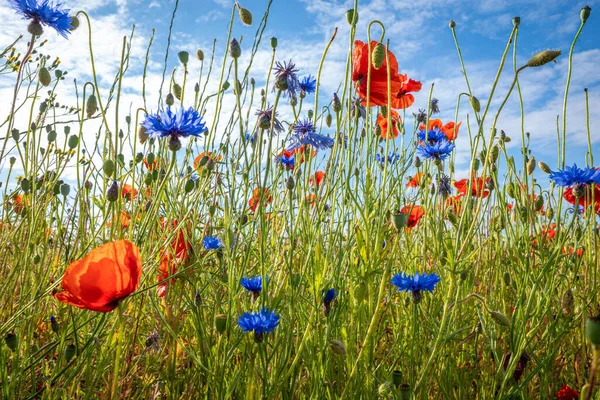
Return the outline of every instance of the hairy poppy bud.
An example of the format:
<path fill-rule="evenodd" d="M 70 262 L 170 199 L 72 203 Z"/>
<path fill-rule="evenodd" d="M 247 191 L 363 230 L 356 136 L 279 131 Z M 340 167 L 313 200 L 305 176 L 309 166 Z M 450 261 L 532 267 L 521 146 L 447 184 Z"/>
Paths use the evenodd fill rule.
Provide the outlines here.
<path fill-rule="evenodd" d="M 536 54 L 527 62 L 526 67 L 539 67 L 553 61 L 561 55 L 561 50 L 546 50 Z"/>
<path fill-rule="evenodd" d="M 582 23 L 585 23 L 589 17 L 591 12 L 591 7 L 590 7 L 586 5 L 586 6 L 581 9 L 580 16 Z"/>
<path fill-rule="evenodd" d="M 272 37 L 270 40 L 270 44 L 273 50 L 277 49 L 278 41 L 276 37 Z"/>
<path fill-rule="evenodd" d="M 490 161 L 491 163 L 495 163 L 497 160 L 499 156 L 499 147 L 497 146 L 493 146 L 490 152 Z"/>
<path fill-rule="evenodd" d="M 41 67 L 38 73 L 39 83 L 46 87 L 50 85 L 51 81 L 51 77 L 49 72 L 47 68 L 45 67 Z"/>
<path fill-rule="evenodd" d="M 186 51 L 182 51 L 178 53 L 178 55 L 179 61 L 185 66 L 188 64 L 189 60 L 189 53 Z"/>
<path fill-rule="evenodd" d="M 572 291 L 568 288 L 563 295 L 561 301 L 561 305 L 562 311 L 565 316 L 569 316 L 573 314 L 574 310 L 574 297 Z"/>
<path fill-rule="evenodd" d="M 541 195 L 536 198 L 534 206 L 536 211 L 538 212 L 542 210 L 544 206 L 544 200 L 542 196 Z"/>
<path fill-rule="evenodd" d="M 531 175 L 534 171 L 536 167 L 536 161 L 534 157 L 532 156 L 528 161 L 526 165 L 527 173 L 529 175 Z"/>
<path fill-rule="evenodd" d="M 88 97 L 86 105 L 86 113 L 88 118 L 91 118 L 98 110 L 98 106 L 96 97 L 93 93 Z"/>
<path fill-rule="evenodd" d="M 332 115 L 329 113 L 328 113 L 325 120 L 327 127 L 330 128 L 332 124 Z"/>
<path fill-rule="evenodd" d="M 165 102 L 167 105 L 168 106 L 173 106 L 175 99 L 172 93 L 168 93 L 166 97 Z"/>
<path fill-rule="evenodd" d="M 539 168 L 544 172 L 548 174 L 552 173 L 551 172 L 551 170 L 549 166 L 545 163 L 541 161 L 539 161 L 538 164 Z"/>
<path fill-rule="evenodd" d="M 241 55 L 241 48 L 238 42 L 234 37 L 230 42 L 229 47 L 229 53 L 232 58 L 236 59 L 240 57 Z"/>
<path fill-rule="evenodd" d="M 28 25 L 27 30 L 31 35 L 36 36 L 40 36 L 44 33 L 42 25 L 38 22 L 39 21 L 34 20 Z"/>
<path fill-rule="evenodd" d="M 500 312 L 496 311 L 490 311 L 490 315 L 496 324 L 500 325 L 501 326 L 510 327 L 510 320 L 505 315 Z"/>
<path fill-rule="evenodd" d="M 513 16 L 512 22 L 514 27 L 518 27 L 520 24 L 520 18 L 519 16 L 515 16 L 514 18 Z"/>
<path fill-rule="evenodd" d="M 453 29 L 456 27 L 456 24 L 454 20 L 450 20 L 449 22 L 449 26 L 452 30 Z"/>
<path fill-rule="evenodd" d="M 295 182 L 293 176 L 289 176 L 287 180 L 286 181 L 286 188 L 290 191 L 292 191 L 293 190 L 295 186 Z"/>
<path fill-rule="evenodd" d="M 239 17 L 240 19 L 243 24 L 248 26 L 252 24 L 252 15 L 250 11 L 245 8 L 241 7 L 238 3 L 238 11 Z"/>
<path fill-rule="evenodd" d="M 345 356 L 347 352 L 345 345 L 342 341 L 334 339 L 330 341 L 330 349 L 336 354 L 343 356 Z"/>
<path fill-rule="evenodd" d="M 199 61 L 203 61 L 204 59 L 204 53 L 201 49 L 197 49 L 196 54 L 196 56 Z"/>
<path fill-rule="evenodd" d="M 8 333 L 4 338 L 6 344 L 9 348 L 11 351 L 16 352 L 16 351 L 18 347 L 18 340 L 17 336 L 13 333 Z"/>
<path fill-rule="evenodd" d="M 182 89 L 180 85 L 176 83 L 174 83 L 173 86 L 173 93 L 175 97 L 179 100 L 181 100 L 182 93 Z"/>
<path fill-rule="evenodd" d="M 552 220 L 554 215 L 554 211 L 553 208 L 548 208 L 546 212 L 546 217 L 549 219 L 547 220 Z"/>
<path fill-rule="evenodd" d="M 194 188 L 194 181 L 190 179 L 186 181 L 184 188 L 185 193 L 190 193 Z"/>
<path fill-rule="evenodd" d="M 375 69 L 379 69 L 382 65 L 385 58 L 385 48 L 383 44 L 378 42 L 373 50 L 372 57 L 372 63 L 375 68 Z"/>
<path fill-rule="evenodd" d="M 473 160 L 473 170 L 476 171 L 479 169 L 480 165 L 480 160 L 476 158 L 476 159 Z"/>
<path fill-rule="evenodd" d="M 215 316 L 215 325 L 217 332 L 221 334 L 225 332 L 227 323 L 227 316 L 224 314 L 219 314 Z"/>
<path fill-rule="evenodd" d="M 116 181 L 114 181 L 107 191 L 106 195 L 106 199 L 110 202 L 114 202 L 118 199 L 119 193 L 119 189 L 118 185 Z"/>
<path fill-rule="evenodd" d="M 480 110 L 480 102 L 477 97 L 473 96 L 470 96 L 470 103 L 472 107 L 475 112 L 479 112 Z"/>
<path fill-rule="evenodd" d="M 356 9 L 348 9 L 345 14 L 347 22 L 352 26 L 356 25 L 358 21 L 358 13 L 354 10 Z"/>
<path fill-rule="evenodd" d="M 586 336 L 587 338 L 594 347 L 600 346 L 600 315 L 593 317 L 589 317 L 586 322 L 585 328 Z"/>
<path fill-rule="evenodd" d="M 393 399 L 395 394 L 394 387 L 392 383 L 393 382 L 386 381 L 379 386 L 378 391 L 379 397 L 382 399 Z"/>

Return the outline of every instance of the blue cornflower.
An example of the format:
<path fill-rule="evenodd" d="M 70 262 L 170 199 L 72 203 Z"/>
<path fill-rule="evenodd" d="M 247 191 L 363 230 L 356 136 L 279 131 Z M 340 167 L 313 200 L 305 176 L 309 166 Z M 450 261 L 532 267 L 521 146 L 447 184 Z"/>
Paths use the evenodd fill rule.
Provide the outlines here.
<path fill-rule="evenodd" d="M 223 243 L 221 239 L 217 237 L 211 236 L 203 238 L 203 246 L 207 251 L 214 250 L 218 250 L 222 248 L 223 247 Z"/>
<path fill-rule="evenodd" d="M 395 153 L 396 152 L 390 152 L 387 158 L 387 160 L 388 164 L 392 165 L 396 163 L 400 159 L 400 155 Z M 383 155 L 379 153 L 377 153 L 375 158 L 378 163 L 383 167 L 385 166 L 386 157 Z"/>
<path fill-rule="evenodd" d="M 317 83 L 316 78 L 310 75 L 304 77 L 299 81 L 299 85 L 300 95 L 301 97 L 307 95 L 305 94 L 310 94 L 315 93 Z"/>
<path fill-rule="evenodd" d="M 363 99 L 359 98 L 353 98 L 350 109 L 351 115 L 353 118 L 358 117 L 360 117 L 364 119 L 366 118 L 366 108 L 362 105 L 363 101 Z"/>
<path fill-rule="evenodd" d="M 253 144 L 257 137 L 257 133 L 256 132 L 252 134 L 248 133 L 247 132 L 246 137 L 245 135 L 246 141 L 251 142 L 249 143 Z"/>
<path fill-rule="evenodd" d="M 422 157 L 426 159 L 441 161 L 445 160 L 451 153 L 455 147 L 455 144 L 450 142 L 446 139 L 443 139 L 434 143 L 429 143 L 417 146 L 417 155 Z"/>
<path fill-rule="evenodd" d="M 196 172 L 194 172 L 190 175 L 190 179 L 195 182 L 199 180 L 200 179 L 200 175 Z"/>
<path fill-rule="evenodd" d="M 429 143 L 433 144 L 445 139 L 447 140 L 447 136 L 437 127 L 427 132 L 427 131 L 423 129 L 418 132 L 418 137 L 420 142 Z"/>
<path fill-rule="evenodd" d="M 62 3 L 52 3 L 48 0 L 9 0 L 12 5 L 23 15 L 23 18 L 31 20 L 31 24 L 28 30 L 31 34 L 41 35 L 39 24 L 53 28 L 62 36 L 66 38 L 72 28 L 71 18 L 68 14 L 69 10 L 61 9 Z M 36 28 L 34 25 L 38 25 Z"/>
<path fill-rule="evenodd" d="M 277 156 L 275 160 L 276 163 L 281 165 L 284 168 L 288 170 L 293 170 L 295 165 L 295 156 L 292 154 L 286 154 L 284 151 L 282 154 Z"/>
<path fill-rule="evenodd" d="M 577 209 L 577 214 L 583 214 L 585 211 L 585 207 L 581 206 L 578 206 Z M 574 206 L 573 208 L 569 208 L 568 211 L 570 214 L 574 214 L 575 210 Z"/>
<path fill-rule="evenodd" d="M 575 163 L 572 167 L 567 167 L 563 170 L 553 171 L 550 174 L 549 178 L 554 181 L 557 186 L 570 187 L 576 184 L 587 185 L 594 183 L 600 184 L 600 170 L 590 167 L 579 168 Z"/>
<path fill-rule="evenodd" d="M 305 120 L 300 122 L 293 127 L 293 133 L 290 139 L 290 143 L 286 148 L 287 151 L 292 151 L 304 145 L 309 145 L 315 149 L 319 150 L 333 147 L 334 139 L 327 136 L 316 133 L 316 129 L 310 120 Z"/>
<path fill-rule="evenodd" d="M 241 286 L 245 288 L 247 291 L 255 293 L 259 293 L 262 289 L 262 276 L 256 276 L 258 277 L 249 278 L 243 277 L 241 280 Z"/>
<path fill-rule="evenodd" d="M 258 120 L 257 133 L 259 128 L 270 130 L 272 121 L 273 120 L 273 133 L 280 133 L 284 131 L 284 127 L 278 119 L 277 116 L 277 112 L 273 112 L 273 106 L 268 105 L 266 109 L 262 110 L 257 110 L 255 114 Z"/>
<path fill-rule="evenodd" d="M 324 297 L 323 302 L 326 303 L 330 303 L 334 300 L 336 296 L 336 292 L 334 288 L 331 288 L 324 292 Z"/>
<path fill-rule="evenodd" d="M 296 97 L 296 91 L 300 89 L 300 83 L 296 75 L 299 70 L 295 68 L 295 64 L 291 60 L 288 62 L 283 61 L 283 64 L 277 61 L 274 69 L 276 78 L 275 83 L 275 88 L 282 91 L 287 93 L 290 97 Z"/>
<path fill-rule="evenodd" d="M 186 109 L 181 107 L 174 113 L 169 106 L 164 110 L 159 111 L 155 114 L 150 114 L 146 115 L 146 119 L 140 125 L 146 129 L 146 133 L 150 138 L 177 137 L 199 136 L 208 130 L 202 120 L 202 116 L 193 108 Z"/>
<path fill-rule="evenodd" d="M 280 316 L 275 314 L 274 310 L 272 311 L 268 308 L 263 307 L 259 312 L 250 313 L 246 312 L 242 315 L 238 315 L 238 324 L 244 332 L 254 332 L 254 340 L 258 343 L 262 342 L 264 335 L 269 333 L 273 333 L 275 329 L 280 323 Z"/>
<path fill-rule="evenodd" d="M 452 192 L 452 188 L 449 176 L 445 175 L 446 174 L 441 174 L 438 180 L 438 194 L 445 198 L 449 196 Z"/>
<path fill-rule="evenodd" d="M 416 303 L 420 301 L 422 291 L 426 291 L 433 292 L 436 285 L 440 280 L 440 277 L 436 274 L 421 274 L 417 273 L 413 276 L 407 275 L 403 273 L 400 273 L 391 278 L 391 282 L 394 286 L 398 287 L 398 291 L 411 292 L 413 301 Z"/>

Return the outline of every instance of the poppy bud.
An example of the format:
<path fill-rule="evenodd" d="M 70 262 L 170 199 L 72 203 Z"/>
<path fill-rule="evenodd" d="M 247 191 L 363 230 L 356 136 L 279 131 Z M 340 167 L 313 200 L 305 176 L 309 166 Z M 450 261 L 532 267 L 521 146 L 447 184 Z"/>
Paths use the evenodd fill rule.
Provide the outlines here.
<path fill-rule="evenodd" d="M 554 211 L 553 208 L 548 208 L 546 212 L 546 217 L 549 219 L 547 220 L 552 220 L 554 215 Z"/>
<path fill-rule="evenodd" d="M 16 351 L 18 347 L 18 340 L 17 336 L 13 333 L 8 333 L 4 338 L 6 344 L 9 348 L 11 351 L 16 352 Z"/>
<path fill-rule="evenodd" d="M 295 186 L 295 182 L 293 176 L 289 176 L 287 180 L 286 181 L 286 188 L 290 191 L 292 191 L 293 190 Z"/>
<path fill-rule="evenodd" d="M 86 113 L 88 118 L 91 118 L 98 110 L 97 100 L 95 95 L 91 94 L 88 98 L 86 104 Z"/>
<path fill-rule="evenodd" d="M 454 20 L 450 20 L 449 22 L 449 26 L 452 30 L 453 29 L 456 27 L 456 24 Z"/>
<path fill-rule="evenodd" d="M 506 327 L 510 327 L 510 320 L 505 315 L 500 312 L 496 311 L 490 311 L 490 315 L 496 324 Z"/>
<path fill-rule="evenodd" d="M 180 139 L 176 136 L 174 135 L 169 136 L 168 147 L 171 151 L 175 152 L 180 150 L 182 146 Z"/>
<path fill-rule="evenodd" d="M 354 10 L 356 9 L 348 9 L 345 14 L 347 22 L 352 26 L 356 25 L 358 21 L 358 13 Z"/>
<path fill-rule="evenodd" d="M 529 175 L 531 175 L 534 171 L 536 167 L 536 161 L 534 157 L 531 157 L 528 161 L 526 165 L 527 173 Z"/>
<path fill-rule="evenodd" d="M 118 198 L 119 194 L 119 190 L 118 185 L 116 181 L 114 181 L 107 191 L 106 195 L 106 199 L 110 202 L 115 202 Z"/>
<path fill-rule="evenodd" d="M 328 113 L 325 120 L 326 124 L 327 127 L 330 128 L 332 124 L 332 115 L 329 113 Z"/>
<path fill-rule="evenodd" d="M 395 386 L 398 387 L 402 384 L 402 379 L 403 375 L 401 371 L 397 370 L 394 370 L 392 374 L 392 381 Z"/>
<path fill-rule="evenodd" d="M 586 5 L 586 6 L 581 9 L 580 16 L 582 23 L 585 23 L 589 17 L 591 12 L 591 7 L 590 7 Z"/>
<path fill-rule="evenodd" d="M 173 86 L 173 93 L 175 97 L 179 100 L 181 100 L 182 93 L 182 89 L 180 85 L 176 83 L 174 83 Z"/>
<path fill-rule="evenodd" d="M 312 119 L 314 115 L 314 114 L 313 110 L 309 109 L 307 113 L 309 119 Z"/>
<path fill-rule="evenodd" d="M 551 170 L 549 166 L 545 163 L 541 161 L 539 161 L 538 164 L 539 168 L 544 172 L 548 174 L 552 173 L 551 172 Z"/>
<path fill-rule="evenodd" d="M 394 387 L 392 383 L 393 382 L 386 381 L 379 386 L 378 391 L 379 397 L 382 399 L 393 399 L 394 397 Z"/>
<path fill-rule="evenodd" d="M 110 177 L 111 176 L 112 176 L 115 171 L 115 164 L 112 160 L 108 159 L 110 160 L 106 160 L 103 165 L 103 170 L 106 176 Z"/>
<path fill-rule="evenodd" d="M 495 189 L 495 183 L 493 179 L 490 179 L 487 183 L 487 187 L 490 191 Z"/>
<path fill-rule="evenodd" d="M 561 50 L 546 50 L 536 54 L 527 62 L 526 67 L 539 67 L 553 61 L 561 55 Z"/>
<path fill-rule="evenodd" d="M 27 30 L 31 35 L 36 36 L 41 36 L 43 33 L 43 29 L 40 23 L 34 20 L 28 25 Z"/>
<path fill-rule="evenodd" d="M 71 135 L 68 140 L 68 147 L 71 149 L 73 149 L 77 147 L 79 142 L 79 139 L 77 135 Z"/>
<path fill-rule="evenodd" d="M 227 324 L 227 316 L 224 314 L 219 314 L 215 316 L 215 325 L 217 332 L 221 334 L 225 332 Z"/>
<path fill-rule="evenodd" d="M 84 184 L 84 188 L 88 190 L 90 190 L 93 186 L 92 182 L 91 182 L 87 180 L 86 180 Z"/>
<path fill-rule="evenodd" d="M 520 17 L 518 16 L 516 16 L 512 18 L 512 22 L 514 27 L 518 27 L 520 24 Z"/>
<path fill-rule="evenodd" d="M 277 49 L 278 41 L 276 37 L 272 37 L 270 40 L 270 44 L 273 50 Z"/>
<path fill-rule="evenodd" d="M 184 188 L 185 193 L 190 193 L 194 188 L 194 181 L 190 179 L 186 181 Z"/>
<path fill-rule="evenodd" d="M 383 44 L 378 42 L 373 50 L 372 57 L 372 63 L 375 68 L 375 69 L 379 69 L 382 65 L 385 58 L 385 48 Z"/>
<path fill-rule="evenodd" d="M 419 157 L 415 157 L 414 164 L 415 167 L 418 168 L 422 165 L 422 163 Z"/>
<path fill-rule="evenodd" d="M 499 147 L 497 146 L 493 146 L 490 152 L 490 161 L 491 163 L 495 163 L 497 160 L 499 156 Z"/>
<path fill-rule="evenodd" d="M 544 200 L 542 196 L 541 195 L 537 197 L 535 203 L 535 211 L 539 212 L 540 211 L 543 209 L 544 204 Z"/>
<path fill-rule="evenodd" d="M 203 61 L 204 59 L 204 53 L 201 49 L 197 49 L 196 54 L 196 56 L 199 61 Z"/>
<path fill-rule="evenodd" d="M 474 96 L 470 96 L 470 103 L 472 107 L 475 112 L 479 112 L 480 110 L 480 101 Z"/>
<path fill-rule="evenodd" d="M 450 209 L 449 211 L 448 209 L 447 216 L 448 220 L 454 225 L 455 225 L 459 222 L 458 221 L 455 211 L 454 213 L 454 210 Z"/>
<path fill-rule="evenodd" d="M 245 8 L 241 7 L 238 3 L 238 11 L 239 17 L 240 19 L 243 24 L 248 26 L 252 24 L 252 15 L 250 11 Z"/>
<path fill-rule="evenodd" d="M 474 159 L 473 162 L 473 170 L 476 171 L 479 169 L 480 165 L 480 160 L 478 159 Z"/>
<path fill-rule="evenodd" d="M 356 287 L 354 290 L 353 295 L 354 298 L 357 303 L 361 303 L 366 299 L 367 293 L 367 286 L 365 282 L 360 282 Z"/>
<path fill-rule="evenodd" d="M 600 344 L 600 315 L 593 317 L 589 317 L 586 321 L 585 329 L 587 338 L 593 346 L 597 348 Z"/>
<path fill-rule="evenodd" d="M 510 182 L 505 186 L 506 188 L 506 192 L 511 198 L 515 198 L 515 188 L 512 182 Z"/>
<path fill-rule="evenodd" d="M 77 16 L 74 15 L 70 17 L 70 22 L 71 28 L 69 29 L 71 32 L 76 30 L 80 25 L 80 22 Z"/>
<path fill-rule="evenodd" d="M 138 140 L 142 145 L 148 140 L 149 136 L 146 132 L 147 130 L 145 127 L 141 126 L 138 129 Z"/>
<path fill-rule="evenodd" d="M 569 316 L 573 314 L 574 310 L 574 297 L 572 291 L 568 288 L 563 295 L 561 301 L 561 305 L 562 311 L 565 316 Z"/>
<path fill-rule="evenodd" d="M 65 360 L 67 363 L 75 356 L 76 352 L 76 348 L 74 344 L 69 344 L 65 347 L 64 354 Z"/>
<path fill-rule="evenodd" d="M 241 48 L 238 42 L 234 37 L 230 42 L 229 47 L 229 53 L 232 58 L 236 59 L 240 57 L 241 55 Z"/>
<path fill-rule="evenodd" d="M 400 399 L 403 400 L 410 400 L 412 395 L 411 387 L 407 384 L 405 383 L 401 385 L 400 386 Z"/>
<path fill-rule="evenodd" d="M 343 342 L 342 341 L 333 339 L 334 340 L 330 340 L 330 349 L 336 354 L 343 356 L 345 356 L 347 352 L 346 348 Z"/>
<path fill-rule="evenodd" d="M 38 73 L 39 83 L 46 87 L 50 85 L 51 81 L 51 77 L 49 72 L 47 68 L 45 67 L 41 67 Z"/>
<path fill-rule="evenodd" d="M 341 111 L 342 109 L 342 105 L 340 100 L 336 93 L 334 93 L 332 99 L 332 108 L 335 113 L 337 113 Z"/>

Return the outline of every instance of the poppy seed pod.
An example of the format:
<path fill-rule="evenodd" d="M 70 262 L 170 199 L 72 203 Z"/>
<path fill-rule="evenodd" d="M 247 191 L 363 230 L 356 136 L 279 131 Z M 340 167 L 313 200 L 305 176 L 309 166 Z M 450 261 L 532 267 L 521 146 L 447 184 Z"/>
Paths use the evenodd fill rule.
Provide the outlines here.
<path fill-rule="evenodd" d="M 77 147 L 79 142 L 79 139 L 77 135 L 71 135 L 68 140 L 68 147 L 71 149 L 73 149 Z"/>
<path fill-rule="evenodd" d="M 594 347 L 600 347 L 600 314 L 593 317 L 589 317 L 586 321 L 585 330 L 587 338 Z"/>
<path fill-rule="evenodd" d="M 520 17 L 518 16 L 516 16 L 512 18 L 512 22 L 514 27 L 518 27 L 520 24 Z"/>
<path fill-rule="evenodd" d="M 222 86 L 222 90 L 225 91 L 229 89 L 230 85 L 231 84 L 227 81 L 225 81 Z"/>
<path fill-rule="evenodd" d="M 561 50 L 546 50 L 536 54 L 527 62 L 525 66 L 530 67 L 539 67 L 556 60 L 561 54 Z"/>
<path fill-rule="evenodd" d="M 412 395 L 411 387 L 407 384 L 405 383 L 401 385 L 400 386 L 400 396 L 401 400 L 410 400 Z"/>
<path fill-rule="evenodd" d="M 178 53 L 178 56 L 179 60 L 184 66 L 188 64 L 189 60 L 189 53 L 186 51 L 182 51 Z"/>
<path fill-rule="evenodd" d="M 355 26 L 358 21 L 358 13 L 354 10 L 356 9 L 348 9 L 345 14 L 347 22 L 350 24 L 348 25 Z"/>
<path fill-rule="evenodd" d="M 277 47 L 278 43 L 278 39 L 276 37 L 272 37 L 270 40 L 270 44 L 273 50 L 275 50 Z"/>
<path fill-rule="evenodd" d="M 586 6 L 581 9 L 580 16 L 582 23 L 585 23 L 589 17 L 591 12 L 591 7 L 590 7 L 586 5 Z"/>
<path fill-rule="evenodd" d="M 188 180 L 187 180 L 184 186 L 184 189 L 185 193 L 190 193 L 194 188 L 194 181 L 190 179 Z"/>
<path fill-rule="evenodd" d="M 225 332 L 227 324 L 227 316 L 224 314 L 219 314 L 215 316 L 215 327 L 217 331 L 217 332 L 221 334 Z"/>
<path fill-rule="evenodd" d="M 109 177 L 113 175 L 115 171 L 115 165 L 114 161 L 110 160 L 106 160 L 103 165 L 103 170 L 107 177 L 108 176 Z"/>
<path fill-rule="evenodd" d="M 49 72 L 47 68 L 45 67 L 41 67 L 38 73 L 39 83 L 46 87 L 50 86 L 51 81 L 51 77 Z"/>
<path fill-rule="evenodd" d="M 394 370 L 392 374 L 392 381 L 395 386 L 398 387 L 402 384 L 402 380 L 403 376 L 402 372 L 398 370 Z"/>
<path fill-rule="evenodd" d="M 236 59 L 240 57 L 241 55 L 241 48 L 238 41 L 234 38 L 230 41 L 229 48 L 229 53 L 232 58 Z"/>
<path fill-rule="evenodd" d="M 247 26 L 252 25 L 252 15 L 250 11 L 245 8 L 241 7 L 238 3 L 238 11 L 239 17 L 242 23 Z"/>
<path fill-rule="evenodd" d="M 375 68 L 375 69 L 379 69 L 382 65 L 385 58 L 385 48 L 383 44 L 381 43 L 377 43 L 374 48 L 372 54 L 372 63 Z"/>
<path fill-rule="evenodd" d="M 86 104 L 86 113 L 88 118 L 91 118 L 98 110 L 98 106 L 96 96 L 92 93 L 88 98 Z"/>

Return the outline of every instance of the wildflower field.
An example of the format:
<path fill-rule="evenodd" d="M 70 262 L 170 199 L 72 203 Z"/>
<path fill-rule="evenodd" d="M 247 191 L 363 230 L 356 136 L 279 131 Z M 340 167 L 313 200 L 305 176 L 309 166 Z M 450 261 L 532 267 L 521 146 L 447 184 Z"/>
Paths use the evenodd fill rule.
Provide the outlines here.
<path fill-rule="evenodd" d="M 573 56 L 578 40 L 594 22 L 590 6 L 571 16 L 578 23 L 570 49 L 542 50 L 521 64 L 518 49 L 520 18 L 514 17 L 496 66 L 495 78 L 486 88 L 472 87 L 454 20 L 445 31 L 457 44 L 453 67 L 462 71 L 465 91 L 455 94 L 455 114 L 441 115 L 434 85 L 406 73 L 394 54 L 401 47 L 378 20 L 362 22 L 359 0 L 345 13 L 346 35 L 333 26 L 318 69 L 308 70 L 278 50 L 278 38 L 264 37 L 271 5 L 255 10 L 252 1 L 232 4 L 226 43 L 215 41 L 212 49 L 173 50 L 170 29 L 160 85 L 145 81 L 151 53 L 160 52 L 150 38 L 136 103 L 123 102 L 135 32 L 115 44 L 122 57 L 101 62 L 117 66 L 110 85 L 99 83 L 94 52 L 93 18 L 51 0 L 6 0 L 22 24 L 22 35 L 0 45 L 0 76 L 15 83 L 9 98 L 3 96 L 0 119 L 0 397 L 7 399 L 556 399 L 598 399 L 597 369 L 600 356 L 599 240 L 600 170 L 594 163 L 590 103 L 585 89 L 586 112 L 567 122 Z M 524 119 L 521 77 L 533 70 L 556 68 L 555 61 L 567 59 L 564 99 L 548 129 L 555 137 L 556 157 L 537 161 L 527 128 L 508 132 L 498 121 L 508 100 L 519 102 Z M 67 52 L 70 39 L 85 37 L 92 79 L 84 82 L 61 68 L 59 58 L 44 53 L 48 42 L 60 41 Z M 333 42 L 347 43 L 344 71 L 336 92 L 324 92 L 321 80 Z M 587 151 L 567 164 L 567 130 L 578 124 L 587 134 Z M 455 169 L 458 137 L 468 137 L 469 167 L 466 174 Z M 267 49 L 271 57 L 266 76 L 253 74 L 258 49 Z M 173 27 L 179 2 L 167 17 Z M 418 102 L 414 93 L 429 93 L 426 101 Z M 77 95 L 64 102 L 65 89 Z M 510 86 L 497 85 L 508 76 Z M 168 72 L 168 60 L 177 66 Z"/>

